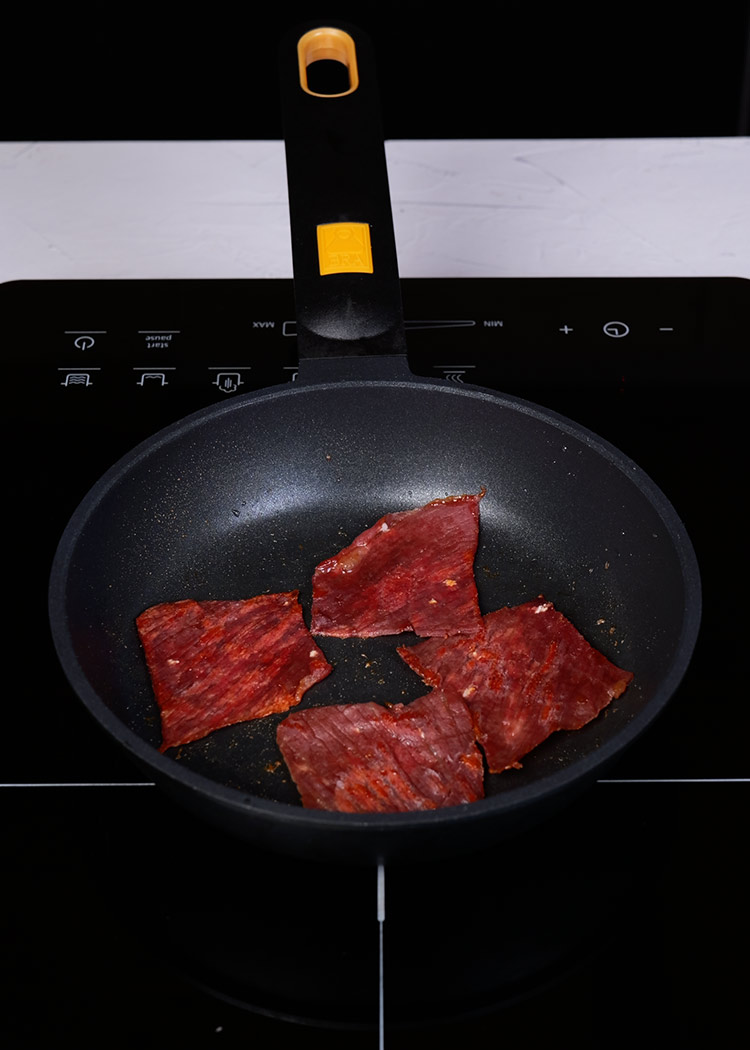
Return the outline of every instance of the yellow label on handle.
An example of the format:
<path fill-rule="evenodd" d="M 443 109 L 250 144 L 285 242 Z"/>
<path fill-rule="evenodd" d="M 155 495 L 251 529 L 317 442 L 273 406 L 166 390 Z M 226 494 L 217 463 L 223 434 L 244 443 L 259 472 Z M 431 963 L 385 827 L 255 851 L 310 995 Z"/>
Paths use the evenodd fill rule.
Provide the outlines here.
<path fill-rule="evenodd" d="M 374 273 L 370 235 L 370 229 L 368 223 L 356 223 L 347 222 L 317 225 L 318 254 L 320 274 L 325 275 L 337 273 Z"/>

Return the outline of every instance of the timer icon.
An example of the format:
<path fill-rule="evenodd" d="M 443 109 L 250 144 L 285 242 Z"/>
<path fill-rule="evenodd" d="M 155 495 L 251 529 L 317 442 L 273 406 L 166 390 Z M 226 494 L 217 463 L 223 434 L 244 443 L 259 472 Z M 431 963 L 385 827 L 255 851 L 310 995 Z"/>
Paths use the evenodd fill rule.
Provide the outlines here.
<path fill-rule="evenodd" d="M 603 332 L 608 336 L 612 338 L 621 338 L 628 335 L 630 331 L 629 327 L 625 322 L 619 321 L 608 321 L 603 327 Z"/>

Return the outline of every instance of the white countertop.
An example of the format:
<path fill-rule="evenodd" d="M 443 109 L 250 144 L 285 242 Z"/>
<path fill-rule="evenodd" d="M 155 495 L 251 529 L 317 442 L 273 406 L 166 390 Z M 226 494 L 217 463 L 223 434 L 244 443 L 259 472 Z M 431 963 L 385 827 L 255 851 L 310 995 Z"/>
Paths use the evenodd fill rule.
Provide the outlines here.
<path fill-rule="evenodd" d="M 401 276 L 405 277 L 729 276 L 750 278 L 750 138 L 687 139 L 388 141 L 386 146 Z M 205 141 L 197 142 L 0 142 L 0 280 L 123 278 L 289 278 L 292 272 L 283 145 L 280 141 Z"/>

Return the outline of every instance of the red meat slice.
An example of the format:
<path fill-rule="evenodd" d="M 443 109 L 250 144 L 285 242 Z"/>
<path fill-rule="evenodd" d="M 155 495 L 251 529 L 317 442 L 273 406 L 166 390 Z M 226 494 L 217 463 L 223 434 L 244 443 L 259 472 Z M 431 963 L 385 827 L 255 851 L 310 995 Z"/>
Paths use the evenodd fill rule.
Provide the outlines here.
<path fill-rule="evenodd" d="M 490 772 L 500 772 L 511 767 L 520 768 L 520 759 L 556 730 L 581 728 L 624 691 L 634 675 L 618 668 L 589 644 L 576 629 L 552 604 L 542 599 L 502 609 L 484 616 L 484 629 L 471 638 L 432 639 L 398 650 L 404 661 L 430 685 L 439 686 L 445 693 L 463 698 L 469 707 L 478 739 L 484 751 Z"/>
<path fill-rule="evenodd" d="M 142 613 L 136 622 L 161 715 L 162 731 L 162 751 L 200 738 L 221 727 L 283 711 L 297 704 L 310 686 L 327 676 L 332 669 L 305 626 L 296 591 L 264 595 L 241 601 L 202 601 L 186 600 L 153 606 Z"/>
<path fill-rule="evenodd" d="M 314 571 L 311 633 L 339 637 L 373 637 L 411 630 L 424 637 L 476 632 L 481 623 L 473 565 L 478 542 L 480 493 L 435 500 L 418 509 L 387 514 L 333 557 L 319 564 Z"/>
<path fill-rule="evenodd" d="M 410 703 L 385 707 L 373 702 L 312 708 L 289 715 L 277 728 L 277 741 L 299 791 L 304 807 L 347 812 L 393 812 L 433 809 L 467 803 L 483 797 L 483 763 L 467 707 L 458 697 L 445 697 L 437 690 Z"/>

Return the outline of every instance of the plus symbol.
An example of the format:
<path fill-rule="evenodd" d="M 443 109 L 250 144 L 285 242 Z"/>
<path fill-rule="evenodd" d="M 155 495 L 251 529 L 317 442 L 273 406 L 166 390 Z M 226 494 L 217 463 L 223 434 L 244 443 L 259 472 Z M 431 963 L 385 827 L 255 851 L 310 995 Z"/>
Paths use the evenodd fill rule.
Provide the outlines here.
<path fill-rule="evenodd" d="M 574 330 L 566 324 L 560 328 L 559 331 L 560 331 L 567 335 L 568 334 Z"/>

